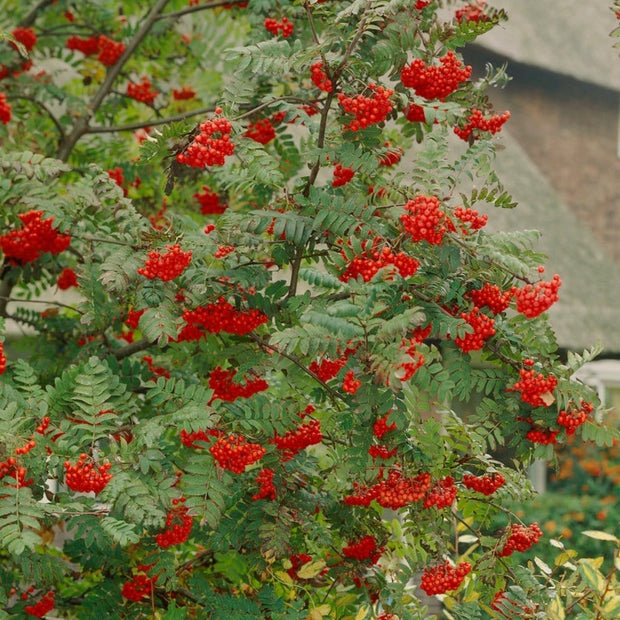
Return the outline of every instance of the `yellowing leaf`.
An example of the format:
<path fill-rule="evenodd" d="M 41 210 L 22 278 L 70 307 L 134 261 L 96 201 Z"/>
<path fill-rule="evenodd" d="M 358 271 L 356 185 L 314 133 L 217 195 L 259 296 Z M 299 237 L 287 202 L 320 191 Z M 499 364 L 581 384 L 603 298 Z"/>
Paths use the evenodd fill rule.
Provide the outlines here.
<path fill-rule="evenodd" d="M 275 574 L 278 579 L 287 586 L 292 587 L 294 584 L 294 582 L 290 575 L 285 571 L 276 571 Z"/>
<path fill-rule="evenodd" d="M 320 620 L 329 614 L 331 610 L 331 606 L 325 604 L 318 607 L 312 609 L 307 616 L 308 620 Z"/>
<path fill-rule="evenodd" d="M 604 592 L 607 584 L 603 575 L 593 564 L 592 560 L 588 559 L 583 559 L 579 561 L 579 571 L 585 583 L 598 593 Z"/>
<path fill-rule="evenodd" d="M 555 566 L 563 566 L 567 564 L 571 559 L 577 555 L 577 552 L 573 550 L 567 550 L 557 556 L 556 557 L 554 562 Z"/>
<path fill-rule="evenodd" d="M 364 620 L 368 614 L 369 608 L 367 605 L 363 605 L 359 610 L 355 617 L 355 620 Z"/>
<path fill-rule="evenodd" d="M 543 402 L 547 407 L 554 403 L 555 399 L 552 393 L 548 391 L 541 394 L 540 397 Z"/>
<path fill-rule="evenodd" d="M 534 561 L 536 564 L 545 575 L 549 575 L 552 573 L 552 569 L 541 559 L 535 556 Z"/>
<path fill-rule="evenodd" d="M 560 598 L 558 594 L 551 602 L 547 610 L 550 620 L 564 620 L 566 616 L 565 614 L 564 607 Z"/>
<path fill-rule="evenodd" d="M 315 577 L 325 568 L 326 564 L 323 559 L 312 561 L 307 563 L 302 566 L 297 573 L 299 579 L 309 579 Z"/>
<path fill-rule="evenodd" d="M 599 540 L 615 542 L 617 543 L 620 542 L 617 537 L 607 532 L 596 530 L 588 530 L 582 532 L 583 535 Z"/>
<path fill-rule="evenodd" d="M 605 617 L 606 618 L 612 619 L 620 617 L 620 595 L 616 595 L 606 602 L 602 609 Z"/>

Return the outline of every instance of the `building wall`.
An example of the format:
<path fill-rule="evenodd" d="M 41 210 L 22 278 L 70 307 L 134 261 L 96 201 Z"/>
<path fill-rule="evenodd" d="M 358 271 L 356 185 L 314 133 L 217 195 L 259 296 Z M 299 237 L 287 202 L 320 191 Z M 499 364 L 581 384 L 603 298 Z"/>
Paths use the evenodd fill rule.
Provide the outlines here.
<path fill-rule="evenodd" d="M 511 118 L 505 127 L 519 142 L 562 199 L 585 225 L 591 228 L 595 236 L 615 262 L 620 262 L 620 160 L 618 156 L 619 140 L 620 93 L 508 60 L 508 74 L 514 78 L 505 89 L 496 89 L 490 93 L 491 101 L 498 112 L 510 110 Z M 483 67 L 488 62 L 499 67 L 507 60 L 480 48 L 469 48 L 466 59 L 475 69 Z"/>

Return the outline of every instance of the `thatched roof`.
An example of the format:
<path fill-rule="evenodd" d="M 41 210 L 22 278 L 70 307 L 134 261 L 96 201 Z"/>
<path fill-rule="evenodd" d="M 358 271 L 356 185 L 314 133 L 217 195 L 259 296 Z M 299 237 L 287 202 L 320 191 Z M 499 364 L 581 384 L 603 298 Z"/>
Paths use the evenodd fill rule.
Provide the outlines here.
<path fill-rule="evenodd" d="M 502 133 L 504 148 L 498 152 L 497 171 L 505 186 L 519 204 L 515 209 L 493 209 L 489 214 L 489 228 L 500 230 L 536 229 L 542 233 L 538 249 L 548 255 L 546 275 L 560 274 L 563 282 L 560 292 L 560 300 L 550 309 L 549 313 L 561 347 L 573 350 L 588 348 L 598 341 L 602 343 L 607 354 L 620 354 L 620 279 L 617 266 L 596 241 L 592 233 L 559 198 L 554 190 L 506 128 Z"/>
<path fill-rule="evenodd" d="M 508 16 L 508 21 L 477 39 L 478 44 L 501 55 L 522 63 L 539 67 L 614 90 L 620 90 L 620 60 L 609 34 L 619 24 L 610 8 L 610 0 L 564 0 L 557 2 L 546 0 L 489 0 L 488 5 L 506 9 Z"/>

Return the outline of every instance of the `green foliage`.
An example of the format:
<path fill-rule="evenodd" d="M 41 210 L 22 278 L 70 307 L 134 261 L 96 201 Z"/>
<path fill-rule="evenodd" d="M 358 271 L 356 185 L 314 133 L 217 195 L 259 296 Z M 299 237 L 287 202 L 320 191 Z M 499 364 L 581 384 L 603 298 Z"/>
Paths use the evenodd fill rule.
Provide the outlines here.
<path fill-rule="evenodd" d="M 401 83 L 400 72 L 414 57 L 436 67 L 448 49 L 457 51 L 506 18 L 503 10 L 489 10 L 487 20 L 459 22 L 437 12 L 455 4 L 434 2 L 419 10 L 411 0 L 205 3 L 125 1 L 119 17 L 117 2 L 7 2 L 1 28 L 31 27 L 37 36 L 29 72 L 17 50 L 0 40 L 1 85 L 12 118 L 0 126 L 0 343 L 7 343 L 8 363 L 0 348 L 0 616 L 20 615 L 50 590 L 58 618 L 267 618 L 297 620 L 429 617 L 416 589 L 421 573 L 446 559 L 473 564 L 462 585 L 444 596 L 444 617 L 465 620 L 499 616 L 492 603 L 503 589 L 502 613 L 526 608 L 540 618 L 613 616 L 617 607 L 617 578 L 597 557 L 615 544 L 607 523 L 588 522 L 590 546 L 555 557 L 540 542 L 529 564 L 496 554 L 532 493 L 523 471 L 532 458 L 553 455 L 552 445 L 535 446 L 528 431 L 553 433 L 562 445 L 569 437 L 558 421 L 559 411 L 597 398 L 571 375 L 599 353 L 597 349 L 562 360 L 546 314 L 530 319 L 517 311 L 513 290 L 540 281 L 536 231 L 492 232 L 463 218 L 462 209 L 517 207 L 495 172 L 492 135 L 457 144 L 452 130 L 477 108 L 491 114 L 484 91 L 507 82 L 504 68 L 492 69 L 438 101 L 425 99 Z M 217 117 L 229 120 L 234 154 L 202 169 L 177 160 Z M 356 131 L 338 96 L 367 102 L 389 83 L 391 111 Z M 559 382 L 540 408 L 530 405 L 515 386 L 530 363 Z M 406 204 L 425 196 L 440 201 L 436 238 L 406 226 Z M 100 35 L 125 45 L 126 56 L 87 55 L 66 41 Z M 615 435 L 599 424 L 600 408 L 577 429 L 576 437 L 609 446 Z M 464 476 L 502 474 L 506 483 L 490 497 L 466 486 Z M 505 310 L 474 303 L 473 295 L 487 283 L 510 295 Z M 421 484 L 427 474 L 430 486 L 409 502 L 396 484 Z M 43 232 L 24 229 L 23 216 L 41 210 Z M 433 491 L 444 486 L 457 492 L 445 506 L 433 504 Z M 410 122 L 403 113 L 411 104 L 423 107 L 425 122 Z M 78 287 L 63 294 L 58 278 L 71 269 Z M 377 547 L 360 559 L 349 549 L 365 539 Z M 472 316 L 482 317 L 494 328 L 471 345 L 479 329 Z M 129 97 L 128 85 L 143 78 L 143 97 Z M 172 247 L 192 255 L 187 267 L 175 262 Z M 343 185 L 334 176 L 338 164 L 354 173 Z M 56 252 L 55 233 L 70 236 L 70 246 Z M 265 27 L 266 17 L 281 23 L 276 36 Z M 490 453 L 510 449 L 510 466 Z M 312 66 L 332 82 L 331 90 L 312 74 Z M 138 273 L 147 263 L 159 274 L 151 278 Z M 281 31 L 284 17 L 294 26 L 290 37 Z M 266 135 L 254 141 L 247 132 L 262 127 Z M 526 514 L 543 522 L 543 507 Z"/>

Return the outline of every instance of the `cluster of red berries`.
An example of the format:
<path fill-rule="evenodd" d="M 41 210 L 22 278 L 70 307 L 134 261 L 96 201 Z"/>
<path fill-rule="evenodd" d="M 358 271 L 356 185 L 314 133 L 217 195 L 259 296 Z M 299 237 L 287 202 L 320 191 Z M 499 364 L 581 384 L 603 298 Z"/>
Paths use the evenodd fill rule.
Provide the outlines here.
<path fill-rule="evenodd" d="M 467 562 L 463 562 L 454 568 L 447 559 L 444 562 L 434 566 L 425 569 L 421 579 L 420 588 L 429 596 L 438 594 L 442 594 L 448 591 L 456 590 L 460 585 L 467 574 L 471 572 L 471 565 Z"/>
<path fill-rule="evenodd" d="M 194 98 L 197 94 L 193 88 L 184 86 L 180 89 L 172 89 L 172 95 L 174 100 L 188 100 Z"/>
<path fill-rule="evenodd" d="M 406 231 L 410 234 L 413 241 L 418 242 L 424 240 L 433 245 L 437 245 L 441 243 L 444 235 L 449 226 L 444 212 L 441 210 L 438 198 L 434 196 L 419 195 L 405 204 L 404 208 L 407 213 L 401 215 L 400 219 L 403 224 Z"/>
<path fill-rule="evenodd" d="M 124 196 L 127 196 L 128 192 L 127 188 L 125 186 L 125 182 L 122 168 L 118 166 L 114 168 L 107 171 L 108 176 L 120 187 L 122 188 Z"/>
<path fill-rule="evenodd" d="M 353 169 L 337 164 L 334 169 L 333 173 L 333 177 L 332 186 L 337 187 L 343 186 L 349 182 L 353 177 L 355 173 Z"/>
<path fill-rule="evenodd" d="M 18 216 L 23 224 L 23 228 L 5 234 L 0 237 L 0 247 L 6 258 L 21 265 L 37 260 L 42 253 L 57 254 L 67 249 L 70 244 L 70 236 L 59 234 L 57 230 L 52 228 L 53 217 L 41 221 L 42 212 L 33 210 Z"/>
<path fill-rule="evenodd" d="M 281 31 L 283 38 L 286 38 L 293 34 L 294 28 L 294 24 L 286 17 L 282 17 L 280 22 L 273 18 L 267 17 L 264 21 L 264 26 L 269 32 L 275 36 L 277 36 Z"/>
<path fill-rule="evenodd" d="M 247 442 L 243 436 L 232 434 L 226 437 L 220 437 L 214 444 L 210 446 L 209 451 L 221 467 L 235 473 L 243 473 L 248 465 L 255 463 L 263 457 L 266 451 L 260 444 L 252 443 Z"/>
<path fill-rule="evenodd" d="M 450 476 L 447 476 L 434 484 L 425 495 L 423 504 L 424 508 L 428 508 L 435 506 L 438 508 L 442 508 L 451 506 L 456 498 L 457 494 L 457 488 L 454 483 L 454 478 Z"/>
<path fill-rule="evenodd" d="M 195 441 L 210 442 L 213 437 L 220 437 L 222 433 L 216 429 L 200 430 L 192 432 L 187 432 L 184 428 L 180 432 L 180 438 L 182 443 L 187 447 L 198 449 L 202 446 L 196 445 Z"/>
<path fill-rule="evenodd" d="M 379 271 L 379 270 L 387 266 L 392 265 L 396 268 L 401 277 L 406 278 L 415 274 L 419 267 L 420 263 L 415 259 L 400 251 L 396 256 L 386 244 L 380 251 L 375 246 L 371 251 L 369 256 L 359 256 L 354 258 L 349 264 L 344 272 L 338 277 L 341 281 L 346 282 L 352 278 L 357 278 L 361 276 L 364 282 L 370 282 Z"/>
<path fill-rule="evenodd" d="M 127 599 L 135 602 L 139 602 L 145 598 L 150 598 L 152 594 L 154 586 L 159 576 L 149 577 L 147 573 L 151 566 L 152 565 L 141 565 L 136 568 L 140 572 L 134 576 L 133 579 L 125 583 L 124 584 L 121 591 L 122 596 Z"/>
<path fill-rule="evenodd" d="M 218 246 L 218 248 L 214 254 L 214 258 L 219 259 L 223 258 L 234 251 L 234 246 Z"/>
<path fill-rule="evenodd" d="M 254 394 L 268 389 L 269 385 L 266 381 L 260 378 L 253 380 L 246 380 L 245 384 L 240 384 L 233 381 L 237 371 L 233 369 L 229 370 L 224 370 L 218 366 L 211 373 L 209 377 L 209 386 L 214 392 L 212 397 L 210 403 L 217 399 L 229 402 L 231 402 L 239 398 L 249 398 Z"/>
<path fill-rule="evenodd" d="M 345 557 L 355 559 L 359 561 L 369 560 L 373 565 L 377 562 L 384 550 L 384 548 L 377 546 L 377 541 L 373 535 L 368 535 L 355 542 L 350 543 L 346 546 L 342 548 L 342 553 Z"/>
<path fill-rule="evenodd" d="M 566 428 L 566 434 L 571 435 L 575 433 L 576 428 L 585 423 L 588 417 L 594 410 L 594 406 L 590 403 L 581 401 L 580 408 L 576 407 L 572 402 L 567 410 L 561 410 L 558 415 L 557 420 L 558 424 Z"/>
<path fill-rule="evenodd" d="M 409 122 L 419 122 L 426 123 L 425 111 L 423 107 L 417 104 L 410 104 L 405 111 L 405 116 Z"/>
<path fill-rule="evenodd" d="M 32 51 L 37 41 L 37 36 L 35 32 L 31 28 L 17 27 L 11 33 L 14 38 L 25 47 L 28 52 Z M 12 42 L 11 44 L 15 49 L 16 47 Z"/>
<path fill-rule="evenodd" d="M 0 341 L 0 375 L 1 375 L 5 372 L 6 368 L 6 364 L 7 360 L 6 355 L 4 349 L 3 342 Z"/>
<path fill-rule="evenodd" d="M 274 474 L 274 470 L 269 468 L 263 468 L 258 474 L 255 480 L 260 486 L 258 492 L 252 496 L 253 501 L 257 501 L 261 499 L 265 499 L 274 500 L 276 495 L 275 487 L 273 482 Z"/>
<path fill-rule="evenodd" d="M 35 429 L 38 434 L 44 435 L 46 432 L 51 422 L 51 418 L 47 416 L 45 416 L 42 420 L 40 424 Z"/>
<path fill-rule="evenodd" d="M 6 477 L 10 477 L 15 480 L 15 484 L 9 485 L 18 488 L 32 485 L 34 481 L 32 478 L 26 480 L 27 471 L 25 467 L 18 465 L 16 460 L 14 457 L 10 457 L 5 460 L 0 462 L 0 480 L 2 480 Z"/>
<path fill-rule="evenodd" d="M 552 393 L 557 385 L 557 380 L 555 376 L 551 374 L 547 376 L 537 372 L 532 368 L 519 370 L 520 380 L 513 385 L 508 391 L 520 391 L 522 400 L 534 407 L 545 407 L 550 405 L 553 401 Z"/>
<path fill-rule="evenodd" d="M 387 116 L 391 111 L 393 106 L 390 98 L 393 93 L 393 89 L 387 89 L 379 85 L 371 84 L 367 87 L 374 92 L 372 97 L 366 97 L 360 94 L 354 97 L 348 97 L 341 93 L 338 94 L 338 100 L 345 113 L 354 115 L 356 118 L 344 127 L 354 132 L 385 120 Z"/>
<path fill-rule="evenodd" d="M 232 130 L 232 125 L 227 119 L 218 117 L 201 123 L 199 127 L 199 133 L 185 151 L 178 154 L 176 158 L 178 163 L 200 168 L 216 165 L 224 165 L 226 156 L 232 155 L 234 151 L 234 145 L 230 140 L 230 134 Z"/>
<path fill-rule="evenodd" d="M 166 548 L 176 545 L 181 544 L 187 540 L 191 532 L 193 521 L 192 517 L 188 515 L 188 508 L 182 504 L 186 500 L 182 496 L 181 498 L 172 500 L 173 507 L 167 514 L 165 527 L 164 531 L 159 533 L 155 536 L 156 544 L 161 548 Z"/>
<path fill-rule="evenodd" d="M 57 285 L 60 290 L 66 290 L 70 288 L 78 286 L 77 276 L 74 270 L 70 268 L 65 268 L 58 277 L 57 281 Z"/>
<path fill-rule="evenodd" d="M 388 425 L 387 421 L 389 417 L 389 413 L 383 416 L 378 418 L 373 425 L 373 435 L 380 439 L 386 434 L 391 431 L 396 430 L 396 424 L 394 423 Z"/>
<path fill-rule="evenodd" d="M 276 435 L 269 442 L 275 444 L 277 448 L 283 452 L 282 461 L 290 460 L 297 453 L 309 446 L 321 443 L 323 436 L 321 430 L 320 420 L 313 420 L 309 422 L 301 425 L 296 428 L 296 429 L 289 431 L 283 435 Z"/>
<path fill-rule="evenodd" d="M 30 440 L 23 445 L 18 447 L 14 451 L 16 455 L 24 455 L 30 452 L 35 446 L 36 448 L 36 442 L 32 437 Z"/>
<path fill-rule="evenodd" d="M 431 4 L 432 0 L 417 0 L 414 8 L 417 10 L 421 10 Z"/>
<path fill-rule="evenodd" d="M 511 116 L 509 110 L 500 115 L 495 115 L 485 118 L 480 110 L 474 109 L 464 125 L 454 127 L 454 133 L 462 139 L 468 141 L 473 134 L 473 139 L 479 139 L 482 132 L 489 132 L 494 135 L 500 131 L 503 126 Z"/>
<path fill-rule="evenodd" d="M 12 116 L 12 107 L 7 101 L 6 95 L 4 93 L 0 93 L 0 121 L 6 125 L 11 120 Z"/>
<path fill-rule="evenodd" d="M 55 602 L 55 593 L 52 591 L 48 591 L 36 604 L 25 606 L 24 611 L 28 614 L 38 618 L 42 618 L 54 608 Z"/>
<path fill-rule="evenodd" d="M 127 86 L 127 96 L 141 102 L 151 105 L 159 94 L 159 91 L 153 90 L 151 81 L 145 76 L 143 76 L 140 83 L 136 83 L 130 82 Z"/>
<path fill-rule="evenodd" d="M 347 356 L 342 357 L 334 360 L 327 358 L 323 358 L 320 362 L 314 361 L 309 365 L 309 370 L 313 372 L 321 381 L 326 382 L 335 377 L 346 364 L 347 360 Z"/>
<path fill-rule="evenodd" d="M 482 228 L 487 224 L 488 218 L 487 214 L 480 215 L 478 211 L 476 210 L 460 206 L 454 209 L 454 216 L 464 224 L 468 224 L 468 228 L 463 228 L 462 232 L 467 235 L 469 230 L 478 230 Z"/>
<path fill-rule="evenodd" d="M 461 313 L 460 316 L 466 323 L 472 327 L 473 332 L 467 333 L 462 337 L 458 337 L 454 339 L 455 344 L 465 353 L 481 349 L 487 339 L 495 334 L 494 319 L 480 312 L 479 308 L 475 307 L 468 313 Z"/>
<path fill-rule="evenodd" d="M 471 75 L 471 66 L 465 66 L 451 50 L 445 56 L 439 59 L 440 66 L 433 65 L 427 66 L 422 59 L 415 59 L 409 66 L 405 66 L 401 72 L 401 80 L 404 86 L 414 89 L 416 94 L 429 100 L 438 99 L 442 101 L 456 90 L 462 82 L 466 81 Z"/>
<path fill-rule="evenodd" d="M 558 291 L 561 285 L 561 280 L 559 275 L 555 274 L 549 282 L 541 281 L 534 285 L 530 284 L 526 284 L 522 289 L 513 289 L 513 293 L 516 301 L 516 310 L 529 318 L 535 318 L 551 307 L 559 298 Z"/>
<path fill-rule="evenodd" d="M 350 370 L 346 374 L 343 381 L 342 387 L 343 391 L 351 394 L 355 394 L 361 386 L 362 382 L 355 379 L 354 371 Z"/>
<path fill-rule="evenodd" d="M 244 335 L 252 331 L 262 324 L 267 323 L 268 317 L 255 308 L 245 311 L 236 310 L 236 308 L 222 297 L 216 303 L 198 307 L 194 311 L 186 310 L 182 317 L 187 324 L 181 331 L 177 339 L 178 341 L 189 340 L 198 340 L 207 332 L 216 334 L 222 332 L 238 335 Z"/>
<path fill-rule="evenodd" d="M 379 159 L 379 165 L 389 167 L 396 165 L 400 160 L 402 156 L 403 152 L 402 148 L 392 148 L 390 142 L 385 142 L 384 146 L 388 149 Z"/>
<path fill-rule="evenodd" d="M 542 445 L 555 444 L 557 443 L 557 436 L 560 431 L 549 429 L 540 429 L 533 426 L 526 434 L 526 439 L 533 443 Z"/>
<path fill-rule="evenodd" d="M 470 291 L 469 296 L 474 302 L 477 307 L 488 307 L 491 312 L 496 315 L 506 310 L 510 302 L 512 295 L 511 291 L 503 291 L 497 286 L 486 282 L 481 289 Z"/>
<path fill-rule="evenodd" d="M 82 38 L 76 35 L 73 35 L 67 39 L 66 46 L 69 50 L 79 51 L 86 56 L 91 56 L 99 53 L 100 49 L 99 36 L 93 36 L 86 38 Z"/>
<path fill-rule="evenodd" d="M 109 462 L 97 466 L 83 453 L 74 465 L 68 461 L 64 461 L 64 467 L 66 471 L 65 481 L 67 485 L 71 490 L 84 493 L 93 492 L 97 494 L 102 491 L 113 477 L 109 472 L 111 465 Z"/>
<path fill-rule="evenodd" d="M 183 252 L 178 244 L 166 245 L 167 250 L 163 255 L 156 251 L 149 252 L 148 258 L 145 263 L 144 267 L 137 270 L 139 274 L 149 279 L 159 278 L 164 281 L 169 281 L 179 276 L 187 267 L 191 261 L 192 255 L 192 251 Z"/>
<path fill-rule="evenodd" d="M 385 445 L 380 444 L 376 445 L 371 445 L 368 450 L 368 454 L 374 459 L 380 458 L 381 459 L 388 459 L 393 457 L 397 453 L 398 449 L 397 446 L 391 449 Z"/>
<path fill-rule="evenodd" d="M 469 489 L 483 494 L 487 496 L 491 495 L 505 484 L 506 480 L 501 474 L 495 472 L 490 475 L 476 476 L 467 474 L 463 475 L 462 480 L 465 487 Z"/>
<path fill-rule="evenodd" d="M 502 550 L 497 553 L 498 557 L 505 557 L 510 555 L 516 551 L 524 552 L 539 541 L 543 534 L 537 523 L 534 523 L 530 526 L 525 526 L 518 524 L 513 524 L 511 528 L 509 536 Z"/>
<path fill-rule="evenodd" d="M 386 480 L 382 480 L 368 488 L 362 488 L 354 483 L 355 494 L 345 497 L 345 503 L 352 505 L 369 506 L 373 500 L 385 508 L 397 509 L 422 499 L 430 487 L 430 473 L 422 473 L 412 478 L 404 477 L 399 470 L 391 470 Z"/>
<path fill-rule="evenodd" d="M 99 51 L 98 60 L 105 66 L 110 67 L 116 64 L 116 63 L 125 51 L 125 44 L 121 42 L 116 42 L 101 34 L 98 39 L 99 47 Z"/>
<path fill-rule="evenodd" d="M 201 192 L 198 192 L 192 195 L 199 203 L 201 207 L 200 212 L 205 215 L 210 215 L 221 214 L 227 209 L 228 205 L 221 203 L 219 194 L 203 184 Z"/>
<path fill-rule="evenodd" d="M 315 86 L 321 90 L 325 92 L 332 92 L 333 88 L 332 80 L 328 79 L 327 74 L 323 70 L 323 62 L 316 62 L 311 67 L 311 79 Z"/>
<path fill-rule="evenodd" d="M 276 136 L 275 129 L 269 118 L 263 118 L 254 123 L 250 123 L 246 131 L 243 135 L 261 144 L 265 145 L 272 141 Z"/>
<path fill-rule="evenodd" d="M 464 21 L 475 22 L 486 21 L 488 17 L 484 10 L 485 10 L 486 0 L 476 0 L 460 8 L 455 11 L 455 18 L 460 24 Z"/>

